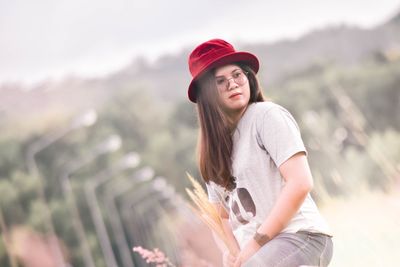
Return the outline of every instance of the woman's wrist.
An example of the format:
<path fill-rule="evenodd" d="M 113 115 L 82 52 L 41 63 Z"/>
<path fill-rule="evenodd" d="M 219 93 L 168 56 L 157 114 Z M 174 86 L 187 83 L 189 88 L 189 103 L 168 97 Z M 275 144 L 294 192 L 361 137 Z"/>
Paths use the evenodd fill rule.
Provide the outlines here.
<path fill-rule="evenodd" d="M 257 230 L 253 237 L 254 241 L 261 247 L 265 245 L 265 244 L 271 240 L 271 239 L 268 234 L 258 232 Z"/>

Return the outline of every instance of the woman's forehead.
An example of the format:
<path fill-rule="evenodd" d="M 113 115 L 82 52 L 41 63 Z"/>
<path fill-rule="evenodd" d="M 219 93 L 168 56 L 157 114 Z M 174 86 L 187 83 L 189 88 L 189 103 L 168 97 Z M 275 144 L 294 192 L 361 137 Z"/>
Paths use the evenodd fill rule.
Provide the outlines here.
<path fill-rule="evenodd" d="M 222 76 L 230 74 L 234 71 L 238 69 L 241 69 L 238 65 L 234 64 L 230 64 L 226 65 L 219 67 L 216 68 L 214 74 L 215 72 L 215 76 Z"/>

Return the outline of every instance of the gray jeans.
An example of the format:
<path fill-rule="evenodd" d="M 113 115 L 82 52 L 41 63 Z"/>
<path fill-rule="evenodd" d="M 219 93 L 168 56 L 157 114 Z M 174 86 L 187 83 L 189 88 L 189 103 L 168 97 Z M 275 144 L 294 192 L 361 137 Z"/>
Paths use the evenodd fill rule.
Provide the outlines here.
<path fill-rule="evenodd" d="M 332 257 L 333 245 L 331 238 L 327 235 L 305 232 L 298 232 L 296 233 L 282 233 L 278 235 L 266 244 L 252 257 L 241 266 L 244 267 L 297 267 L 302 265 L 313 266 L 328 266 L 329 263 Z"/>

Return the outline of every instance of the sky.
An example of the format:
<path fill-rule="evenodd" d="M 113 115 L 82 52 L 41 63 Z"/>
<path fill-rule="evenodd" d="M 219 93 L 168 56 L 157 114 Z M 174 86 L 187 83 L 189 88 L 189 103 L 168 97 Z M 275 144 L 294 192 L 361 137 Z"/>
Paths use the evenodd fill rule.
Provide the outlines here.
<path fill-rule="evenodd" d="M 192 48 L 199 43 L 212 38 L 223 38 L 234 44 L 239 43 L 264 42 L 269 43 L 288 38 L 295 39 L 312 30 L 340 24 L 355 25 L 365 28 L 371 28 L 385 21 L 400 10 L 400 0 L 282 0 L 278 1 L 266 0 L 205 0 L 201 1 L 181 0 L 41 0 L 34 1 L 24 0 L 0 0 L 0 83 L 9 82 L 20 82 L 24 84 L 33 84 L 45 79 L 61 79 L 66 76 L 96 77 L 117 71 L 130 64 L 136 57 L 140 56 L 152 61 L 161 55 L 169 53 L 178 53 L 185 48 Z"/>

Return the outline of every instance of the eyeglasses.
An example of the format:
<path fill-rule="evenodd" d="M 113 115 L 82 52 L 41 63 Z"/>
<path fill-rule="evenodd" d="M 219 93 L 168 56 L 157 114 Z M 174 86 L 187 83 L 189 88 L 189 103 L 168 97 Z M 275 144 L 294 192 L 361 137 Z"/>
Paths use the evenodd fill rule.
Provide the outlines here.
<path fill-rule="evenodd" d="M 235 70 L 230 78 L 226 78 L 222 76 L 220 77 L 216 77 L 215 81 L 218 89 L 219 90 L 223 91 L 228 89 L 230 80 L 233 79 L 234 82 L 240 86 L 244 84 L 247 80 L 247 72 L 246 72 L 242 70 Z"/>

